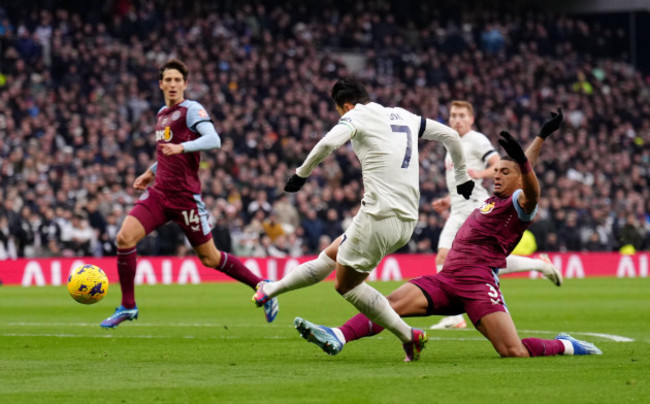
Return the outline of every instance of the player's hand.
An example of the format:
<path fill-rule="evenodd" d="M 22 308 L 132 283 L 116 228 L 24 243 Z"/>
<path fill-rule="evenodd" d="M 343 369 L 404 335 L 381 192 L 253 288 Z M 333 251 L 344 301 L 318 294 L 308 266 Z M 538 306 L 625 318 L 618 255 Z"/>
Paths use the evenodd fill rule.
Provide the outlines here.
<path fill-rule="evenodd" d="M 301 177 L 296 174 L 293 174 L 292 176 L 287 182 L 284 188 L 285 193 L 286 192 L 296 192 L 300 190 L 305 183 L 307 178 L 305 178 Z"/>
<path fill-rule="evenodd" d="M 523 164 L 528 160 L 521 146 L 518 142 L 509 132 L 505 131 L 501 131 L 500 136 L 504 138 L 497 141 L 505 150 L 508 155 L 516 162 L 519 164 Z"/>
<path fill-rule="evenodd" d="M 135 179 L 133 187 L 137 190 L 146 190 L 146 188 L 153 179 L 154 179 L 155 175 L 149 170 L 148 169 L 145 173 L 139 176 Z"/>
<path fill-rule="evenodd" d="M 470 180 L 466 182 L 457 186 L 457 190 L 458 194 L 462 195 L 468 201 L 470 197 L 473 189 L 474 189 L 475 184 L 473 180 Z"/>
<path fill-rule="evenodd" d="M 479 174 L 481 172 L 476 170 L 470 169 L 468 169 L 467 172 L 470 177 L 470 178 L 475 179 L 479 179 L 481 178 Z"/>
<path fill-rule="evenodd" d="M 559 106 L 557 109 L 557 113 L 551 111 L 551 118 L 548 119 L 543 123 L 539 133 L 537 136 L 543 139 L 545 139 L 554 132 L 558 130 L 563 120 L 563 114 L 562 110 Z"/>
<path fill-rule="evenodd" d="M 181 154 L 184 152 L 184 148 L 185 147 L 180 144 L 176 144 L 166 143 L 168 144 L 163 144 L 160 146 L 163 154 L 166 156 Z"/>
<path fill-rule="evenodd" d="M 432 203 L 432 208 L 438 213 L 442 213 L 448 209 L 449 209 L 450 205 L 450 197 L 447 197 L 443 198 L 435 199 Z"/>

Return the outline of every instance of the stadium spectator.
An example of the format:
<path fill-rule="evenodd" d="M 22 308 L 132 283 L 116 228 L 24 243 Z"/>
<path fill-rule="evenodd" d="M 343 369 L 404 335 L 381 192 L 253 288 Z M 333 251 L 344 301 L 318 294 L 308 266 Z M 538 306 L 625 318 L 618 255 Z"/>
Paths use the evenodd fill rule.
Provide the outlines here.
<path fill-rule="evenodd" d="M 354 10 L 338 10 L 335 4 L 301 5 L 299 13 L 288 3 L 271 0 L 260 6 L 244 0 L 229 8 L 208 4 L 184 9 L 184 19 L 169 19 L 179 11 L 171 2 L 134 2 L 129 12 L 111 7 L 95 9 L 54 0 L 48 17 L 6 4 L 0 27 L 0 189 L 22 203 L 21 189 L 35 191 L 38 201 L 51 201 L 52 206 L 74 206 L 78 198 L 98 193 L 107 195 L 100 213 L 107 220 L 114 204 L 121 207 L 120 223 L 137 198 L 128 181 L 153 163 L 152 128 L 156 108 L 163 105 L 152 61 L 177 55 L 189 61 L 197 79 L 189 90 L 208 106 L 223 140 L 222 150 L 207 152 L 201 176 L 207 202 L 213 182 L 225 184 L 217 192 L 237 209 L 227 221 L 236 247 L 237 227 L 250 221 L 246 208 L 261 189 L 273 206 L 286 177 L 337 118 L 327 106 L 327 91 L 334 77 L 348 71 L 338 51 L 354 51 L 365 61 L 358 74 L 367 84 L 373 100 L 388 105 L 399 104 L 416 112 L 430 114 L 440 121 L 448 119 L 448 103 L 455 98 L 468 99 L 477 109 L 476 128 L 492 137 L 505 122 L 526 143 L 536 131 L 541 112 L 561 103 L 570 126 L 540 162 L 544 175 L 540 180 L 548 191 L 539 204 L 548 208 L 543 234 L 533 227 L 541 252 L 561 248 L 545 242 L 553 231 L 556 239 L 564 217 L 575 210 L 582 249 L 596 225 L 606 251 L 618 251 L 618 227 L 613 219 L 633 214 L 642 222 L 649 214 L 650 138 L 650 79 L 627 63 L 627 31 L 611 29 L 607 24 L 548 13 L 513 12 L 506 21 L 495 21 L 492 11 L 479 8 L 450 17 L 447 8 L 422 10 L 411 18 L 394 18 L 404 3 L 361 1 L 367 17 L 362 28 L 355 23 Z M 351 152 L 342 147 L 313 177 L 320 186 L 303 190 L 324 200 L 328 193 L 342 223 L 351 218 L 363 191 L 358 163 Z M 422 210 L 434 215 L 427 205 L 445 192 L 445 183 L 440 183 L 442 148 L 421 147 Z M 481 33 L 497 31 L 506 41 L 497 53 L 482 51 Z M 604 205 L 606 213 L 593 221 L 591 206 Z M 587 91 L 572 85 L 582 80 L 590 85 Z M 640 228 L 643 239 L 650 240 L 646 226 Z M 301 217 L 292 224 L 300 239 L 298 229 Z M 49 41 L 51 64 L 45 61 Z M 65 220 L 55 208 L 57 222 Z M 175 248 L 160 253 L 173 254 Z"/>

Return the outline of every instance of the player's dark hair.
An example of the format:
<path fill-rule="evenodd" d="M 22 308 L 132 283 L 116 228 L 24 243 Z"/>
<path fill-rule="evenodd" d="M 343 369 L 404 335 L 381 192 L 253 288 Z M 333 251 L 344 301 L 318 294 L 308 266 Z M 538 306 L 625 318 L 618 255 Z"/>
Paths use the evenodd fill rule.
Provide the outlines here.
<path fill-rule="evenodd" d="M 186 65 L 178 59 L 174 58 L 167 61 L 164 65 L 160 67 L 159 72 L 159 80 L 163 80 L 164 71 L 170 69 L 174 69 L 178 71 L 182 74 L 184 81 L 187 81 L 187 76 L 188 78 L 189 71 Z"/>
<path fill-rule="evenodd" d="M 501 160 L 504 161 L 509 161 L 515 163 L 514 165 L 516 168 L 516 169 L 520 171 L 519 166 L 519 165 L 513 158 L 508 155 L 504 155 L 506 156 L 501 156 Z"/>
<path fill-rule="evenodd" d="M 337 106 L 341 107 L 346 103 L 350 103 L 354 105 L 358 103 L 364 104 L 370 102 L 369 96 L 364 86 L 360 80 L 351 78 L 346 79 L 341 79 L 335 83 L 331 91 L 331 97 Z"/>

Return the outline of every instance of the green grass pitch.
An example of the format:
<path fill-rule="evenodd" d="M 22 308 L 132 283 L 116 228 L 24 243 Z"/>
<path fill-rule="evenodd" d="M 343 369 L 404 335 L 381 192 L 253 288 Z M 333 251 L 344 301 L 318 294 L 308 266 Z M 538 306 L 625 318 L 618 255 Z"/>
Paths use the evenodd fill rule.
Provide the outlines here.
<path fill-rule="evenodd" d="M 0 287 L 0 403 L 321 403 L 397 403 L 416 402 L 447 403 L 646 403 L 650 396 L 650 278 L 625 279 L 605 278 L 567 280 L 560 289 L 543 280 L 504 279 L 501 287 L 521 337 L 553 338 L 556 332 L 565 331 L 578 338 L 595 342 L 605 354 L 601 356 L 500 359 L 487 340 L 474 330 L 429 331 L 430 340 L 419 362 L 403 363 L 403 352 L 397 339 L 388 333 L 348 344 L 339 355 L 331 357 L 299 337 L 292 324 L 296 315 L 331 326 L 339 325 L 356 311 L 336 293 L 331 281 L 280 296 L 280 313 L 274 323 L 266 324 L 262 311 L 249 302 L 253 291 L 239 284 L 222 284 L 138 286 L 136 290 L 141 317 L 108 332 L 98 325 L 120 302 L 119 284 L 113 283 L 105 300 L 91 306 L 80 305 L 69 298 L 65 287 Z M 437 317 L 407 319 L 410 325 L 425 328 L 437 321 Z M 387 294 L 401 283 L 372 283 L 379 290 Z M 634 341 L 618 342 L 615 336 L 628 338 Z"/>

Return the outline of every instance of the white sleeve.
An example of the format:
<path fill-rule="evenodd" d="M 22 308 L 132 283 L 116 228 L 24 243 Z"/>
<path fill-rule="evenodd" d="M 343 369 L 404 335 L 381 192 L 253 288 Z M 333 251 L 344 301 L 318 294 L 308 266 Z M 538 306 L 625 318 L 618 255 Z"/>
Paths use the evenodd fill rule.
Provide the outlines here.
<path fill-rule="evenodd" d="M 321 162 L 335 149 L 344 144 L 352 138 L 354 132 L 351 126 L 344 124 L 337 124 L 315 145 L 301 166 L 296 169 L 296 174 L 301 177 L 305 178 L 309 176 L 314 168 Z"/>
<path fill-rule="evenodd" d="M 422 122 L 425 126 L 424 131 L 421 127 L 422 138 L 429 140 L 433 140 L 442 142 L 452 158 L 455 174 L 455 182 L 459 185 L 465 183 L 471 179 L 467 173 L 467 169 L 459 134 L 453 129 L 432 119 L 427 119 Z"/>

